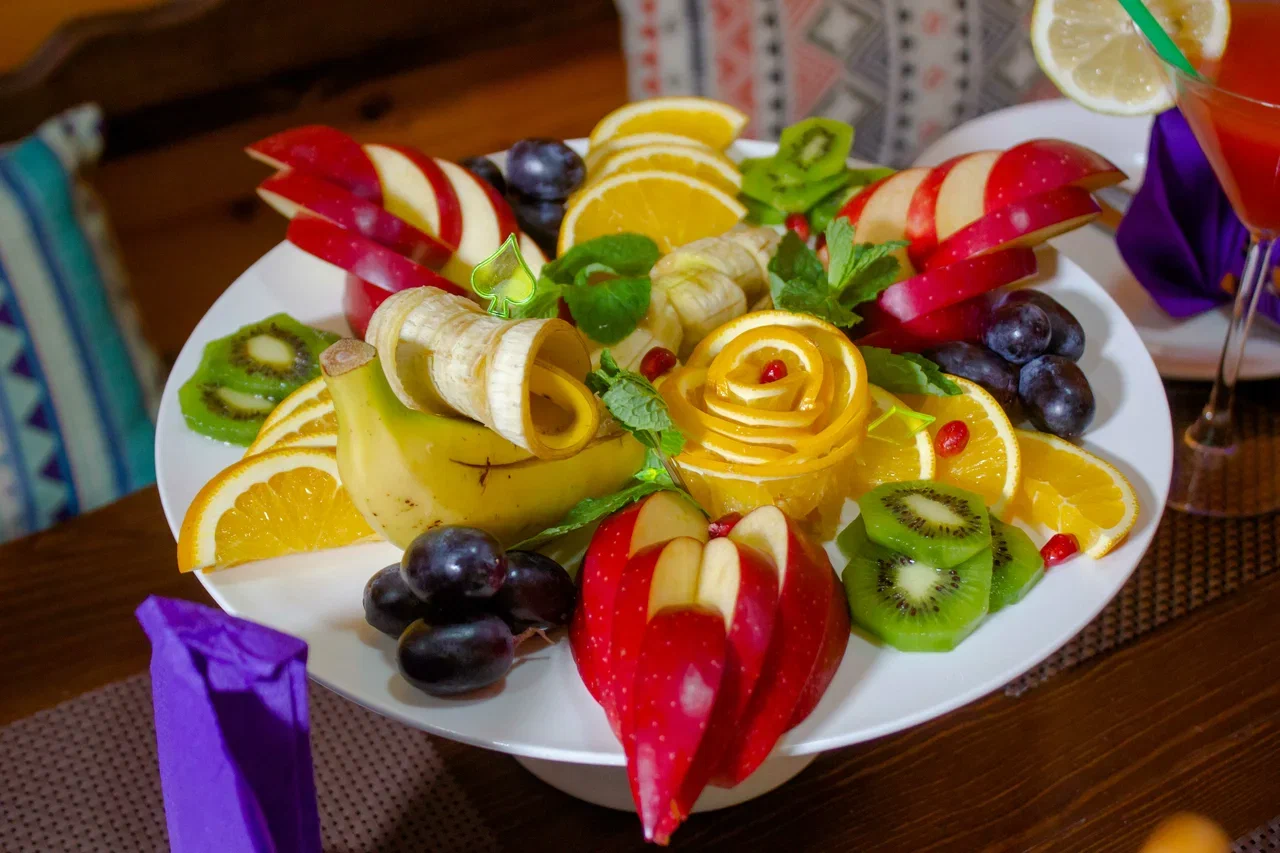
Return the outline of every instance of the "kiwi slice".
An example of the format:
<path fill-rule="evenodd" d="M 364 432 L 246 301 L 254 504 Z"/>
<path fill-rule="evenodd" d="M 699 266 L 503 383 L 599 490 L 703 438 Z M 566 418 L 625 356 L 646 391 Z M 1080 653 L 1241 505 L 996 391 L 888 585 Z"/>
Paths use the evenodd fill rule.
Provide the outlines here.
<path fill-rule="evenodd" d="M 743 170 L 742 193 L 786 213 L 805 212 L 825 197 L 847 186 L 850 179 L 850 170 L 844 170 L 833 175 L 812 181 L 799 179 L 781 169 L 775 160 L 757 161 Z"/>
<path fill-rule="evenodd" d="M 179 400 L 184 417 L 189 427 L 194 431 L 215 439 L 245 446 L 252 443 L 266 417 L 276 407 L 277 402 L 265 397 L 245 393 L 226 387 L 201 370 L 179 389 Z"/>
<path fill-rule="evenodd" d="M 861 515 L 838 536 L 837 544 L 849 560 L 842 576 L 854 623 L 891 646 L 904 651 L 950 651 L 970 634 L 988 611 L 992 580 L 992 550 L 986 547 L 957 565 L 945 568 L 931 565 L 875 543 L 870 539 Z"/>
<path fill-rule="evenodd" d="M 202 371 L 217 384 L 244 394 L 281 400 L 297 388 L 319 375 L 318 355 L 338 336 L 305 326 L 286 314 L 280 313 L 244 327 L 225 337 L 213 341 L 206 347 Z"/>
<path fill-rule="evenodd" d="M 1018 527 L 991 518 L 991 547 L 993 558 L 993 576 L 990 596 L 989 611 L 993 613 L 1008 605 L 1018 602 L 1040 581 L 1044 572 L 1044 561 L 1030 537 Z"/>
<path fill-rule="evenodd" d="M 740 192 L 738 197 L 745 207 L 747 211 L 745 219 L 749 223 L 759 225 L 784 225 L 787 216 L 786 212 L 778 209 L 767 203 L 753 198 Z"/>
<path fill-rule="evenodd" d="M 858 501 L 868 534 L 873 541 L 931 566 L 948 568 L 965 561 L 991 545 L 991 535 L 988 513 L 981 496 L 937 481 L 922 480 L 883 484 L 864 494 Z"/>
<path fill-rule="evenodd" d="M 820 117 L 810 117 L 787 127 L 780 136 L 778 149 L 773 158 L 783 170 L 806 182 L 818 181 L 845 171 L 854 136 L 854 130 L 850 125 L 836 120 Z"/>

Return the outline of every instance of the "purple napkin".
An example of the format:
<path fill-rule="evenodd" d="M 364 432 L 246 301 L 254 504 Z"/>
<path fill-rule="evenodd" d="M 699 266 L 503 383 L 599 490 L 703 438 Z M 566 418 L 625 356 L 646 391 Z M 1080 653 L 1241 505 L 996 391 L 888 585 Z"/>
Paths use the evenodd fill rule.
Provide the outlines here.
<path fill-rule="evenodd" d="M 170 843 L 174 853 L 226 853 L 230 851 L 320 853 L 321 842 L 310 746 L 305 643 L 293 637 L 195 603 L 151 596 L 138 609 L 136 615 L 152 644 L 151 675 L 159 762 Z"/>
<path fill-rule="evenodd" d="M 1230 302 L 1243 266 L 1249 235 L 1235 213 L 1183 115 L 1175 108 L 1158 116 L 1152 130 L 1144 182 L 1123 219 L 1115 237 L 1119 250 L 1135 277 L 1165 312 L 1177 319 L 1194 315 Z M 1258 313 L 1280 323 L 1280 301 L 1270 287 L 1261 294 Z M 1233 276 L 1224 287 L 1224 277 Z"/>

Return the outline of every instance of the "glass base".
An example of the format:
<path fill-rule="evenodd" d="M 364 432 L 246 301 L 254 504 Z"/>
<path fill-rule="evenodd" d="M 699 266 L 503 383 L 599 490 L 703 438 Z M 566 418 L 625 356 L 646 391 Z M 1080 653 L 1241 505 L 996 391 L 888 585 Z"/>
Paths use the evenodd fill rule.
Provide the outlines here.
<path fill-rule="evenodd" d="M 1197 429 L 1186 421 L 1174 424 L 1178 440 L 1175 449 L 1174 472 L 1168 506 L 1188 513 L 1218 517 L 1248 517 L 1280 510 L 1280 408 L 1270 401 L 1263 387 L 1250 388 L 1251 383 L 1239 386 L 1227 437 L 1218 429 L 1212 430 L 1209 444 L 1198 443 L 1195 438 L 1205 439 L 1204 423 Z M 1224 437 L 1232 439 L 1226 446 L 1218 446 Z"/>

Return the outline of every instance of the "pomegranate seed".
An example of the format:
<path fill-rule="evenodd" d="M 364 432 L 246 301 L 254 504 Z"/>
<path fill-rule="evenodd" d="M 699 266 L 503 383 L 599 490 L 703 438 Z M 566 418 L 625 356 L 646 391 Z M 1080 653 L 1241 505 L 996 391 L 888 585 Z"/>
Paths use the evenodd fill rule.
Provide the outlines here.
<path fill-rule="evenodd" d="M 653 347 L 646 353 L 641 362 L 640 367 L 641 374 L 651 382 L 663 375 L 677 365 L 678 361 L 677 356 L 669 349 L 662 347 Z"/>
<path fill-rule="evenodd" d="M 805 214 L 797 212 L 788 215 L 785 220 L 785 227 L 789 230 L 793 231 L 803 240 L 808 240 L 811 233 L 810 225 Z"/>
<path fill-rule="evenodd" d="M 969 429 L 963 421 L 955 420 L 945 423 L 939 430 L 935 439 L 937 454 L 943 457 L 949 457 L 957 455 L 965 449 L 970 437 Z"/>
<path fill-rule="evenodd" d="M 1058 533 L 1051 537 L 1040 551 L 1042 558 L 1047 566 L 1054 566 L 1068 559 L 1080 550 L 1077 537 L 1073 534 Z"/>
<path fill-rule="evenodd" d="M 815 251 L 824 268 L 829 266 L 830 261 L 829 252 L 824 233 L 817 238 Z"/>
<path fill-rule="evenodd" d="M 768 384 L 786 377 L 788 374 L 786 364 L 781 360 L 776 359 L 766 363 L 761 372 L 760 379 L 760 384 Z"/>
<path fill-rule="evenodd" d="M 710 522 L 708 526 L 708 533 L 711 538 L 721 538 L 727 536 L 742 518 L 742 514 L 737 512 L 731 512 L 714 521 Z"/>

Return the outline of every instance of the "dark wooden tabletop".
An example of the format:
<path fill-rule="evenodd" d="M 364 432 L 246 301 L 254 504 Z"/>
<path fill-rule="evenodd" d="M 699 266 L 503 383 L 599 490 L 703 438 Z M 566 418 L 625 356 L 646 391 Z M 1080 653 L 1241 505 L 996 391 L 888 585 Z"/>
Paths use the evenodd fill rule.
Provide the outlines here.
<path fill-rule="evenodd" d="M 1017 699 L 998 693 L 907 732 L 824 755 L 794 781 L 751 804 L 691 819 L 674 840 L 680 849 L 875 851 L 959 850 L 1134 851 L 1157 821 L 1176 810 L 1209 814 L 1236 837 L 1280 815 L 1280 631 L 1280 574 L 1271 574 L 1128 645 L 1055 676 Z M 153 488 L 27 540 L 0 546 L 0 725 L 145 669 L 149 650 L 132 610 L 149 593 L 209 601 L 196 579 L 177 573 L 174 544 Z M 591 51 L 524 51 L 523 58 L 546 60 L 514 71 L 495 62 L 485 72 L 472 60 L 464 67 L 473 88 L 429 104 L 418 103 L 411 134 L 408 118 L 382 118 L 381 128 L 403 137 L 432 136 L 448 156 L 502 148 L 516 131 L 502 116 L 528 119 L 529 132 L 583 134 L 621 92 L 622 70 L 613 40 Z M 439 740 L 440 750 L 506 849 L 523 851 L 629 850 L 643 847 L 635 817 L 583 804 L 541 784 L 506 757 Z M 192 150 L 221 151 L 263 129 L 263 121 L 192 144 Z M 116 164 L 116 176 L 157 168 L 171 152 Z M 564 98 L 565 81 L 585 78 L 599 81 L 588 99 Z M 252 239 L 270 246 L 284 225 L 259 216 Z M 461 66 L 428 72 L 435 81 L 464 73 Z M 226 191 L 248 192 L 255 177 L 247 174 Z M 307 119 L 332 119 L 328 108 L 308 107 Z M 399 83 L 411 92 L 442 90 Z M 190 244 L 181 228 L 170 242 Z M 376 93 L 344 94 L 343 103 Z"/>

